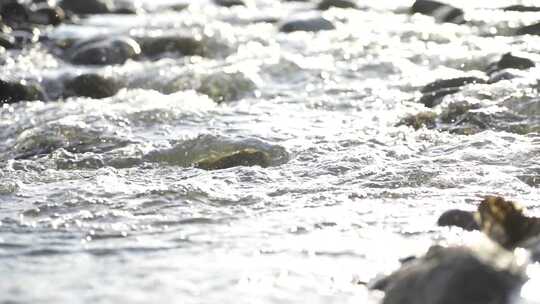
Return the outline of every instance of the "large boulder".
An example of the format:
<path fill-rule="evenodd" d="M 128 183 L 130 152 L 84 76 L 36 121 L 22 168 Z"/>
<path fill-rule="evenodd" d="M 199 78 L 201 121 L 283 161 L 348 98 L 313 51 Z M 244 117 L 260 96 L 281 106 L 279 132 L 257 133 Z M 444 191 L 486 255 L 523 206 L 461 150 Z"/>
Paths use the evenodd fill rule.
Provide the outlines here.
<path fill-rule="evenodd" d="M 500 249 L 492 254 L 493 260 L 481 259 L 472 249 L 465 247 L 452 247 L 446 248 L 433 245 L 424 257 L 406 261 L 400 269 L 373 284 L 372 288 L 384 291 L 385 295 L 382 304 L 475 304 L 483 303 L 496 304 L 508 304 L 513 294 L 525 281 L 525 275 L 518 269 L 500 267 L 497 263 L 496 257 L 507 254 Z"/>

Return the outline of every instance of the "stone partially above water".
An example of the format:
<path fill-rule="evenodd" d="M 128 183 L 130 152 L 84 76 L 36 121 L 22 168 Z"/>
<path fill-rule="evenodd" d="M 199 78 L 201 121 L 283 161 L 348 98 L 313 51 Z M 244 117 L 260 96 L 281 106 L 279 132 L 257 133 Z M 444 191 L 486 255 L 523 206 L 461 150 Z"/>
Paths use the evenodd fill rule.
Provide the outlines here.
<path fill-rule="evenodd" d="M 99 38 L 81 42 L 74 45 L 67 51 L 67 59 L 74 64 L 89 65 L 104 65 L 123 64 L 129 59 L 137 58 L 141 53 L 141 49 L 138 43 L 134 39 L 124 37 L 106 39 Z"/>
<path fill-rule="evenodd" d="M 475 213 L 467 211 L 453 209 L 445 212 L 440 216 L 437 222 L 437 226 L 456 226 L 468 231 L 479 230 L 480 228 L 478 224 L 475 219 Z"/>
<path fill-rule="evenodd" d="M 76 14 L 84 14 L 82 15 L 91 14 L 104 14 L 111 13 L 113 9 L 113 2 L 109 0 L 62 0 L 59 4 L 64 10 L 69 11 Z"/>
<path fill-rule="evenodd" d="M 215 158 L 205 159 L 196 163 L 195 167 L 206 170 L 217 170 L 240 166 L 259 166 L 265 168 L 271 165 L 271 160 L 267 153 L 261 151 L 250 149 L 245 149 L 243 150 L 237 151 L 231 154 Z"/>
<path fill-rule="evenodd" d="M 281 25 L 279 31 L 287 33 L 298 31 L 316 32 L 319 31 L 332 30 L 336 28 L 331 22 L 326 19 L 322 17 L 313 17 L 309 18 L 301 19 L 287 21 Z"/>
<path fill-rule="evenodd" d="M 426 15 L 431 16 L 438 22 L 444 23 L 448 22 L 449 23 L 462 24 L 465 22 L 464 18 L 464 14 L 463 10 L 441 2 L 429 0 L 416 0 L 410 9 L 410 13 L 413 14 L 418 13 Z"/>
<path fill-rule="evenodd" d="M 540 23 L 534 23 L 536 24 L 526 25 L 528 26 L 523 26 L 517 29 L 515 33 L 517 35 L 540 35 Z"/>
<path fill-rule="evenodd" d="M 488 69 L 488 73 L 492 73 L 504 69 L 517 69 L 522 70 L 531 68 L 535 67 L 535 63 L 531 59 L 515 56 L 510 53 L 506 53 L 501 57 L 499 61 L 491 65 Z"/>
<path fill-rule="evenodd" d="M 241 6 L 245 6 L 245 5 L 244 1 L 240 0 L 214 0 L 214 3 L 217 5 L 225 7 Z"/>
<path fill-rule="evenodd" d="M 437 80 L 424 86 L 420 91 L 423 95 L 419 101 L 427 107 L 431 108 L 439 104 L 441 100 L 444 96 L 456 93 L 460 90 L 460 87 L 469 84 L 474 84 L 478 83 L 482 84 L 487 82 L 485 80 L 477 77 L 457 77 L 459 78 L 443 79 Z"/>
<path fill-rule="evenodd" d="M 0 79 L 0 104 L 6 104 L 15 103 L 21 101 L 44 100 L 45 96 L 41 88 L 38 84 L 33 84 L 25 82 L 8 82 Z"/>
<path fill-rule="evenodd" d="M 85 74 L 75 77 L 74 79 L 68 80 L 65 84 L 65 90 L 66 88 L 65 96 L 77 96 L 88 97 L 97 99 L 109 97 L 114 95 L 120 90 L 120 86 L 115 80 L 108 78 L 95 74 Z"/>
<path fill-rule="evenodd" d="M 320 10 L 325 10 L 329 9 L 333 7 L 340 8 L 357 8 L 357 6 L 353 1 L 345 0 L 323 0 L 318 4 L 317 8 Z"/>
<path fill-rule="evenodd" d="M 382 304 L 485 304 L 508 304 L 512 296 L 525 281 L 525 276 L 519 270 L 502 268 L 496 264 L 497 255 L 504 255 L 504 252 L 496 252 L 490 257 L 494 260 L 480 259 L 475 252 L 466 247 L 452 247 L 446 248 L 438 246 L 432 246 L 424 256 L 404 263 L 400 269 L 372 285 L 372 289 L 384 290 L 385 294 Z"/>
<path fill-rule="evenodd" d="M 172 36 L 166 36 L 162 37 L 147 37 L 138 39 L 141 46 L 141 50 L 143 55 L 151 58 L 160 56 L 164 54 L 176 54 L 184 56 L 200 55 L 201 57 L 204 53 L 204 47 L 202 42 L 192 37 Z"/>

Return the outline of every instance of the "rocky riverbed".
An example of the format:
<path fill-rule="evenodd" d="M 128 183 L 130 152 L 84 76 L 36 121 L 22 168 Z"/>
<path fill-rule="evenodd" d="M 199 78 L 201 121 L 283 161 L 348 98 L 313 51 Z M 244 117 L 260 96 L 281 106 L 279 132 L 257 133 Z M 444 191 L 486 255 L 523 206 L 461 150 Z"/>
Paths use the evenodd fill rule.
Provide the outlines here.
<path fill-rule="evenodd" d="M 493 303 L 540 304 L 537 232 L 540 202 L 540 77 L 540 6 L 533 1 L 481 0 L 418 1 L 292 0 L 90 0 L 28 1 L 0 0 L 0 284 L 0 303 L 108 303 L 112 302 L 251 303 Z"/>

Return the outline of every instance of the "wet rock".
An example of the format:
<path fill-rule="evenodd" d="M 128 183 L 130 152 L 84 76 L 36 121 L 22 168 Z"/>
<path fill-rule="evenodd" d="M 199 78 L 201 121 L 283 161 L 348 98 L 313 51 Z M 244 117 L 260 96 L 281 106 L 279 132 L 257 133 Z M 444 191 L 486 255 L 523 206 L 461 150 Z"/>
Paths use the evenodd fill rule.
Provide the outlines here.
<path fill-rule="evenodd" d="M 65 87 L 66 91 L 65 96 L 80 96 L 93 98 L 97 99 L 109 97 L 114 95 L 118 92 L 120 88 L 120 84 L 115 81 L 115 80 L 108 78 L 95 74 L 85 74 L 76 77 L 70 80 L 65 83 Z"/>
<path fill-rule="evenodd" d="M 525 216 L 521 207 L 514 202 L 505 200 L 504 198 L 497 196 L 487 196 L 479 205 L 477 213 L 478 220 L 482 231 L 493 240 L 505 248 L 511 249 L 521 245 L 528 240 L 540 236 L 540 218 Z"/>
<path fill-rule="evenodd" d="M 465 22 L 463 10 L 453 7 L 453 6 L 436 1 L 428 0 L 416 0 L 410 10 L 411 14 L 418 13 L 434 17 L 437 22 L 445 22 L 458 24 L 462 24 Z"/>
<path fill-rule="evenodd" d="M 204 47 L 201 41 L 191 37 L 171 36 L 169 37 L 151 37 L 139 39 L 142 52 L 146 57 L 157 57 L 164 54 L 177 54 L 187 56 L 198 55 L 202 56 L 204 53 Z"/>
<path fill-rule="evenodd" d="M 21 48 L 25 46 L 34 44 L 38 42 L 41 36 L 41 32 L 38 28 L 34 28 L 30 27 L 31 28 L 18 28 L 18 29 L 11 32 L 10 35 L 14 37 L 18 48 Z"/>
<path fill-rule="evenodd" d="M 314 32 L 328 30 L 332 30 L 336 27 L 329 21 L 321 17 L 315 17 L 311 18 L 303 19 L 287 21 L 281 25 L 279 31 L 287 33 L 298 31 L 305 31 Z"/>
<path fill-rule="evenodd" d="M 0 46 L 6 49 L 11 49 L 16 48 L 16 41 L 14 37 L 10 35 L 6 34 L 0 33 Z"/>
<path fill-rule="evenodd" d="M 27 8 L 21 4 L 17 2 L 11 2 L 6 4 L 0 5 L 0 14 L 4 22 L 11 26 L 27 23 L 29 16 Z"/>
<path fill-rule="evenodd" d="M 419 101 L 420 103 L 424 104 L 427 108 L 432 108 L 438 105 L 442 100 L 444 96 L 450 95 L 459 92 L 459 88 L 444 88 L 446 89 L 441 89 L 436 91 L 430 92 L 423 94 Z"/>
<path fill-rule="evenodd" d="M 465 211 L 461 210 L 453 209 L 445 212 L 440 216 L 437 222 L 438 226 L 456 226 L 468 231 L 479 230 L 480 228 L 474 217 L 474 212 Z"/>
<path fill-rule="evenodd" d="M 499 71 L 495 70 L 497 71 L 492 72 L 489 74 L 489 78 L 487 82 L 488 84 L 492 84 L 497 82 L 505 80 L 509 80 L 513 79 L 517 77 L 517 75 L 506 70 Z"/>
<path fill-rule="evenodd" d="M 540 23 L 530 25 L 521 27 L 516 30 L 515 34 L 518 35 L 540 35 Z"/>
<path fill-rule="evenodd" d="M 340 8 L 357 8 L 357 6 L 354 2 L 347 0 L 323 0 L 318 4 L 317 8 L 320 10 L 325 10 L 329 9 L 333 7 Z"/>
<path fill-rule="evenodd" d="M 467 84 L 476 83 L 485 83 L 485 80 L 477 77 L 457 77 L 459 78 L 445 79 L 440 79 L 428 84 L 421 89 L 421 92 L 424 93 L 432 92 L 443 89 L 453 88 L 457 88 L 463 86 Z"/>
<path fill-rule="evenodd" d="M 238 100 L 245 96 L 256 88 L 255 84 L 249 79 L 244 76 L 244 74 L 238 72 L 236 73 L 217 73 L 205 76 L 201 81 L 201 83 L 197 90 L 197 91 L 206 95 L 218 103 L 230 101 Z"/>
<path fill-rule="evenodd" d="M 29 17 L 29 22 L 36 24 L 47 25 L 51 25 L 56 26 L 64 22 L 65 18 L 66 18 L 65 13 L 62 8 L 58 7 L 50 7 L 46 6 L 44 7 L 40 7 L 30 12 Z"/>
<path fill-rule="evenodd" d="M 44 94 L 40 86 L 36 84 L 33 84 L 22 81 L 20 82 L 8 82 L 0 79 L 0 104 L 8 104 L 15 103 L 21 101 L 46 100 Z"/>
<path fill-rule="evenodd" d="M 109 0 L 83 0 L 85 1 L 77 0 L 62 0 L 59 4 L 60 7 L 65 10 L 77 14 L 89 15 L 90 14 L 105 14 L 113 12 L 113 2 Z"/>
<path fill-rule="evenodd" d="M 444 96 L 456 93 L 458 92 L 460 87 L 467 84 L 476 83 L 486 83 L 486 81 L 480 78 L 474 77 L 460 77 L 456 78 L 437 80 L 433 82 L 428 84 L 421 89 L 422 96 L 419 102 L 430 108 L 438 105 Z"/>
<path fill-rule="evenodd" d="M 216 158 L 208 159 L 203 160 L 196 163 L 195 167 L 206 170 L 217 170 L 229 168 L 239 166 L 259 166 L 264 168 L 270 166 L 271 160 L 267 153 L 261 151 L 249 149 L 245 149 L 243 150 L 237 151 L 229 155 L 224 156 Z"/>
<path fill-rule="evenodd" d="M 128 15 L 136 15 L 137 13 L 138 12 L 134 9 L 125 7 L 123 8 L 121 8 L 115 9 L 113 13 L 115 14 Z"/>
<path fill-rule="evenodd" d="M 104 65 L 123 64 L 129 59 L 137 58 L 141 54 L 141 49 L 138 43 L 133 39 L 125 37 L 119 37 L 121 38 L 101 39 L 94 39 L 73 45 L 68 51 L 68 60 L 74 64 L 89 65 Z"/>
<path fill-rule="evenodd" d="M 505 11 L 528 12 L 540 12 L 540 7 L 529 6 L 519 5 L 512 5 L 510 6 L 509 6 L 502 8 Z"/>
<path fill-rule="evenodd" d="M 412 127 L 416 130 L 420 129 L 424 127 L 430 129 L 435 128 L 436 122 L 437 114 L 433 112 L 420 112 L 420 113 L 412 115 L 407 116 L 400 121 L 396 126 L 400 126 L 403 125 Z"/>
<path fill-rule="evenodd" d="M 214 0 L 214 3 L 217 5 L 225 7 L 241 6 L 245 6 L 245 5 L 244 1 L 240 0 Z"/>
<path fill-rule="evenodd" d="M 488 73 L 492 73 L 499 70 L 506 69 L 518 69 L 522 70 L 531 68 L 535 67 L 535 63 L 531 59 L 515 56 L 510 53 L 506 53 L 501 57 L 499 61 L 491 65 L 488 69 Z"/>
<path fill-rule="evenodd" d="M 387 277 L 373 284 L 371 288 L 383 290 L 385 294 L 382 304 L 455 304 L 459 303 L 468 304 L 484 303 L 497 304 L 508 304 L 513 293 L 525 282 L 524 274 L 516 270 L 503 268 L 495 266 L 495 261 L 480 259 L 471 249 L 464 247 L 454 247 L 444 248 L 437 245 L 429 249 L 425 256 L 407 262 L 398 270 Z"/>

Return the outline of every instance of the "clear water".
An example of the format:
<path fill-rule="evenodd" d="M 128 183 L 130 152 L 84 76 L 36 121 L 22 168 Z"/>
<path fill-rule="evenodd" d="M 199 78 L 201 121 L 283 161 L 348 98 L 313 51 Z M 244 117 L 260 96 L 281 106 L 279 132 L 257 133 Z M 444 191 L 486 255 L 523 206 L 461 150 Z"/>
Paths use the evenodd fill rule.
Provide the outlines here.
<path fill-rule="evenodd" d="M 514 3 L 509 1 L 451 1 L 464 9 L 471 25 L 436 24 L 430 17 L 405 14 L 412 1 L 361 1 L 359 10 L 332 9 L 322 14 L 336 25 L 336 30 L 316 33 L 278 33 L 276 24 L 256 21 L 314 12 L 312 3 L 250 0 L 247 7 L 220 8 L 203 1 L 193 1 L 188 9 L 178 12 L 160 10 L 160 6 L 174 1 L 150 1 L 137 3 L 151 12 L 136 16 L 98 16 L 83 20 L 83 26 L 64 25 L 48 31 L 55 37 L 89 37 L 94 35 L 187 33 L 203 40 L 209 51 L 209 57 L 164 58 L 156 61 L 131 61 L 119 66 L 89 68 L 69 65 L 43 48 L 1 54 L 0 73 L 16 79 L 38 80 L 51 86 L 61 75 L 95 71 L 125 82 L 127 87 L 108 99 L 71 98 L 61 102 L 26 102 L 0 108 L 0 298 L 15 303 L 150 303 L 379 303 L 381 294 L 368 291 L 362 283 L 397 267 L 399 258 L 424 252 L 433 243 L 458 244 L 478 234 L 435 227 L 436 218 L 449 208 L 473 209 L 484 194 L 498 194 L 521 202 L 533 214 L 539 214 L 540 142 L 540 101 L 537 90 L 539 67 L 520 72 L 517 79 L 486 85 L 468 85 L 461 93 L 446 97 L 445 102 L 464 100 L 480 104 L 485 111 L 518 113 L 531 132 L 514 133 L 495 129 L 468 136 L 395 125 L 405 116 L 427 110 L 417 103 L 420 87 L 436 79 L 467 75 L 481 75 L 488 65 L 508 50 L 540 62 L 539 37 L 507 35 L 514 28 L 537 21 L 537 14 L 504 12 L 491 9 Z M 274 167 L 237 167 L 213 172 L 193 168 L 190 164 L 206 156 L 243 148 L 257 148 L 271 154 Z M 212 78 L 218 90 L 236 90 L 241 99 L 218 104 L 200 91 L 200 83 Z M 540 301 L 529 286 L 526 303 Z"/>

